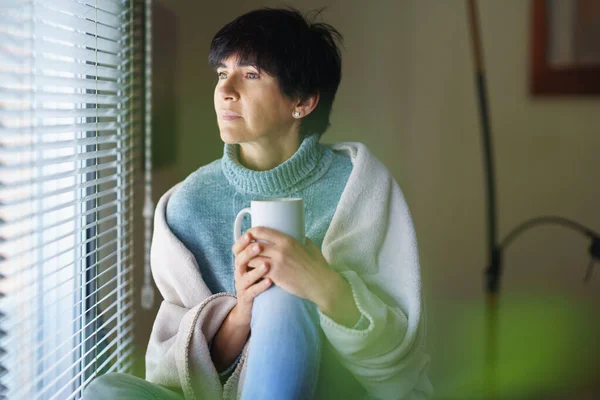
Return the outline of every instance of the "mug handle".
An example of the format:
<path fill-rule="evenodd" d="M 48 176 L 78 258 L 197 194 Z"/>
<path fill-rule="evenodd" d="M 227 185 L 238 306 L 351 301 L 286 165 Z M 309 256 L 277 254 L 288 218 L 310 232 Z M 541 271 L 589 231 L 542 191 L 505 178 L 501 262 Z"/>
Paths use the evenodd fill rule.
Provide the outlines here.
<path fill-rule="evenodd" d="M 241 228 L 242 230 L 242 222 L 243 216 L 248 213 L 251 217 L 251 209 L 250 207 L 242 209 L 238 214 L 237 214 L 234 225 L 234 242 L 238 241 L 242 235 Z"/>

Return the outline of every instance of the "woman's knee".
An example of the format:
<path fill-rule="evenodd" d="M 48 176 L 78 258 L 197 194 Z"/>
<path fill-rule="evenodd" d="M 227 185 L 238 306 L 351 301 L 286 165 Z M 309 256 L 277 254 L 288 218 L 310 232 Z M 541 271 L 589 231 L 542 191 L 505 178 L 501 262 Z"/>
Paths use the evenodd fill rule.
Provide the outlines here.
<path fill-rule="evenodd" d="M 257 296 L 254 300 L 252 315 L 253 320 L 264 315 L 270 318 L 277 317 L 295 317 L 294 320 L 305 317 L 313 322 L 317 316 L 316 305 L 309 301 L 298 297 L 288 292 L 277 286 L 273 286 Z"/>

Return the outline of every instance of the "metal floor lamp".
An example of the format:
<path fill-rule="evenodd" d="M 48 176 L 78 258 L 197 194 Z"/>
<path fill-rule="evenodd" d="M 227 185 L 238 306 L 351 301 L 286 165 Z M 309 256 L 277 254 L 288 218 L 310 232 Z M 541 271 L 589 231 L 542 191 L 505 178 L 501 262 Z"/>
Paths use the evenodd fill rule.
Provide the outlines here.
<path fill-rule="evenodd" d="M 467 0 L 470 34 L 476 78 L 484 160 L 487 207 L 487 223 L 488 233 L 487 237 L 488 261 L 485 271 L 485 285 L 487 309 L 486 322 L 486 390 L 489 398 L 493 400 L 496 396 L 496 341 L 500 278 L 502 271 L 502 251 L 523 232 L 535 226 L 543 224 L 558 224 L 579 231 L 591 239 L 591 244 L 589 250 L 591 257 L 583 282 L 588 282 L 591 277 L 594 260 L 600 260 L 600 235 L 578 223 L 561 217 L 553 216 L 544 216 L 531 219 L 522 223 L 512 230 L 500 243 L 497 238 L 497 212 L 494 164 L 485 72 L 483 58 L 476 0 Z"/>

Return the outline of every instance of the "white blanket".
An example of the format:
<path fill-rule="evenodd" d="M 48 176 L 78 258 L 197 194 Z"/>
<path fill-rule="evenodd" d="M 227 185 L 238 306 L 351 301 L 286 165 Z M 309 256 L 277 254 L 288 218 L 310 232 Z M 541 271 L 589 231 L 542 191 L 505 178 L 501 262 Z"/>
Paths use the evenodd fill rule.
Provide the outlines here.
<path fill-rule="evenodd" d="M 320 312 L 320 321 L 328 345 L 332 346 L 342 365 L 352 373 L 371 397 L 386 399 L 427 399 L 433 391 L 427 375 L 429 358 L 425 351 L 426 324 L 421 295 L 421 285 L 416 238 L 410 213 L 400 188 L 385 166 L 376 159 L 363 144 L 351 142 L 329 145 L 333 150 L 344 152 L 352 158 L 353 168 L 322 245 L 322 252 L 331 267 L 344 276 L 351 286 L 358 309 L 370 322 L 370 327 L 362 332 L 342 326 Z M 155 320 L 146 355 L 146 380 L 163 385 L 182 388 L 186 399 L 234 399 L 239 397 L 244 380 L 248 343 L 244 347 L 240 361 L 225 385 L 221 384 L 207 347 L 236 301 L 235 295 L 227 293 L 212 294 L 202 279 L 194 255 L 170 232 L 165 219 L 167 202 L 178 184 L 162 196 L 156 208 L 151 263 L 154 279 L 164 299 Z"/>

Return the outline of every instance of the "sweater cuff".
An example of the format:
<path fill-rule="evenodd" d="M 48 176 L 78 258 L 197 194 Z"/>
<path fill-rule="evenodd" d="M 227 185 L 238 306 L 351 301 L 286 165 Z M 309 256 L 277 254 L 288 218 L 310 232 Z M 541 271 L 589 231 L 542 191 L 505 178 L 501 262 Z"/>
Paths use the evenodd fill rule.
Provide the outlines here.
<path fill-rule="evenodd" d="M 370 322 L 368 318 L 366 318 L 362 313 L 360 317 L 360 318 L 356 325 L 351 329 L 356 330 L 364 330 L 368 328 L 370 324 Z"/>
<path fill-rule="evenodd" d="M 221 381 L 221 383 L 225 382 L 228 378 L 229 376 L 235 369 L 242 356 L 243 351 L 242 351 L 230 366 L 223 371 L 219 372 L 218 370 L 217 372 L 219 377 Z M 213 340 L 209 341 L 208 346 L 209 351 L 213 350 L 212 349 Z"/>

